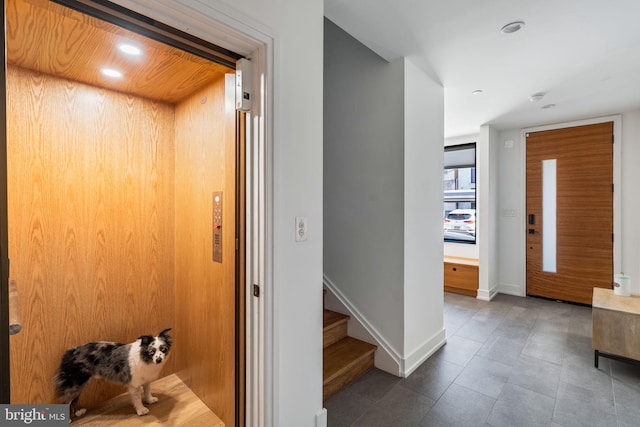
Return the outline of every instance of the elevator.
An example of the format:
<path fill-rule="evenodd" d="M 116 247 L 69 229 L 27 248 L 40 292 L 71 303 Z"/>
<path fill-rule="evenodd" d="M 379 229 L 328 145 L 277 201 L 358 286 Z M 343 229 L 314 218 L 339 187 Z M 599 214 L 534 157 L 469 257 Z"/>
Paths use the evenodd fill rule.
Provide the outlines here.
<path fill-rule="evenodd" d="M 110 10 L 88 13 L 47 0 L 6 0 L 6 163 L 9 278 L 16 283 L 22 331 L 9 337 L 11 403 L 55 403 L 52 379 L 64 350 L 91 340 L 130 342 L 142 335 L 153 334 L 171 326 L 175 345 L 162 375 L 174 373 L 229 426 L 242 424 L 244 361 L 244 218 L 244 114 L 235 111 L 235 62 L 240 56 L 135 16 L 109 15 Z M 122 388 L 96 381 L 82 394 L 81 405 L 88 407 L 121 393 Z M 123 44 L 142 50 L 132 57 L 121 51 Z"/>

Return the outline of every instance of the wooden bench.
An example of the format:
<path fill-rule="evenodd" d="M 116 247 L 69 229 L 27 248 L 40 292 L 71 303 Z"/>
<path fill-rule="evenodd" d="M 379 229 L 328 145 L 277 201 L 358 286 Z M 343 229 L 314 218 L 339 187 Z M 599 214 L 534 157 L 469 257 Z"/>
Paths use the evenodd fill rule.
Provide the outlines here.
<path fill-rule="evenodd" d="M 478 259 L 460 257 L 444 256 L 444 291 L 476 297 L 478 288 L 478 267 L 479 263 Z"/>

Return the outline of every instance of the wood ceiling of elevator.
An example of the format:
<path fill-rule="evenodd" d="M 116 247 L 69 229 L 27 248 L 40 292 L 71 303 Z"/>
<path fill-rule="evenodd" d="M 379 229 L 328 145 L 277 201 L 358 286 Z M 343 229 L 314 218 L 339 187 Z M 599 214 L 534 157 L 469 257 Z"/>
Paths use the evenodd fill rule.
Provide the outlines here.
<path fill-rule="evenodd" d="M 142 36 L 128 30 L 46 0 L 6 0 L 6 51 L 8 64 L 104 88 L 170 103 L 177 103 L 198 89 L 216 80 L 226 73 L 233 72 L 230 68 Z M 144 49 L 141 57 L 127 57 L 117 50 L 117 44 L 123 42 L 133 43 Z M 107 78 L 99 72 L 102 67 L 119 69 L 123 74 L 123 78 L 115 80 Z"/>

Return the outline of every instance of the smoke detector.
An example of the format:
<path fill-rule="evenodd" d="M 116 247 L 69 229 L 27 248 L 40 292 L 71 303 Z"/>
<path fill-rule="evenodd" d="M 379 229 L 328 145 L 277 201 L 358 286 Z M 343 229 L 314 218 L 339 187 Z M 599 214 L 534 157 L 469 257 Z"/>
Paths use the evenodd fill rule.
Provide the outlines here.
<path fill-rule="evenodd" d="M 525 25 L 525 21 L 515 21 L 505 25 L 501 28 L 501 32 L 504 34 L 510 34 L 518 31 Z"/>
<path fill-rule="evenodd" d="M 537 102 L 543 99 L 543 98 L 545 94 L 543 93 L 535 93 L 529 97 L 530 102 Z"/>

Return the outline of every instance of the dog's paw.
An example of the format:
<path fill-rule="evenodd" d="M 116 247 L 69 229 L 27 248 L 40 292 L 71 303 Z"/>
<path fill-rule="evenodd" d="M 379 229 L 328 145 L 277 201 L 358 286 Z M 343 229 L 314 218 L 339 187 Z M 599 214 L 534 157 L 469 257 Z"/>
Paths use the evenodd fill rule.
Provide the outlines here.
<path fill-rule="evenodd" d="M 158 398 L 153 396 L 150 396 L 150 398 L 146 399 L 145 400 L 147 404 L 153 404 L 158 402 Z"/>
<path fill-rule="evenodd" d="M 78 418 L 82 416 L 86 413 L 87 409 L 86 408 L 82 408 L 75 411 L 75 417 Z"/>
<path fill-rule="evenodd" d="M 149 413 L 149 409 L 143 406 L 142 408 L 136 409 L 136 411 L 139 416 L 143 416 L 148 414 Z"/>

